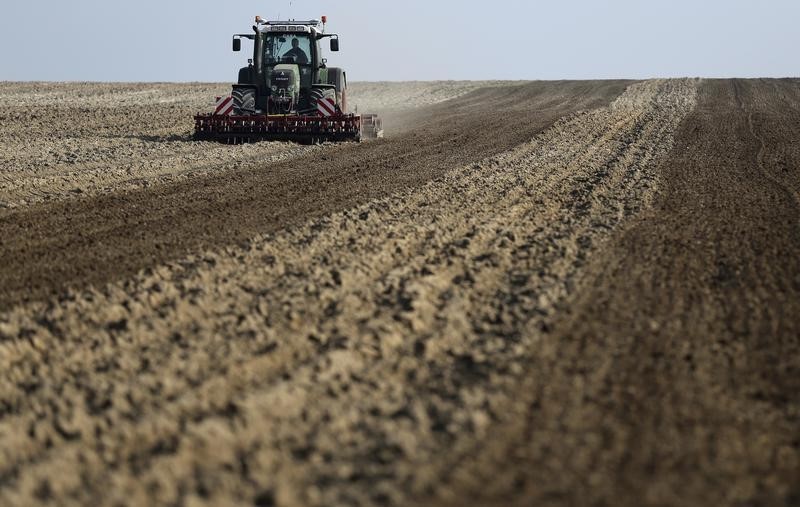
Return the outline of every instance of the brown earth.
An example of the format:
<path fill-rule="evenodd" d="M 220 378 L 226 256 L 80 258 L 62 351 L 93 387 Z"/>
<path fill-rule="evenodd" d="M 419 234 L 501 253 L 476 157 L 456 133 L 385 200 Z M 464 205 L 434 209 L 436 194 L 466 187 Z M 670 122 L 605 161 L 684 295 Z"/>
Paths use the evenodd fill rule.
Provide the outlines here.
<path fill-rule="evenodd" d="M 218 170 L 166 185 L 56 202 L 0 214 L 0 256 L 5 261 L 0 269 L 0 308 L 64 291 L 123 278 L 143 269 L 203 248 L 240 242 L 258 234 L 297 224 L 380 197 L 410 186 L 417 186 L 444 173 L 448 169 L 501 152 L 528 139 L 564 115 L 606 103 L 623 90 L 627 83 L 615 82 L 553 82 L 481 89 L 459 99 L 425 111 L 413 129 L 384 140 L 357 145 L 329 147 L 279 164 L 265 164 L 263 148 L 232 165 L 224 158 L 215 164 L 207 151 L 184 164 L 188 166 L 214 167 Z M 143 111 L 114 112 L 113 119 L 125 124 L 124 116 L 132 116 L 137 130 L 142 130 L 152 116 L 157 116 L 156 107 L 147 103 Z M 79 129 L 90 129 L 105 112 L 86 115 L 87 123 Z M 396 125 L 402 125 L 407 115 L 398 115 Z M 184 107 L 184 123 L 193 113 Z M 74 120 L 75 110 L 63 114 Z M 189 148 L 200 143 L 184 142 Z M 174 107 L 167 111 L 174 117 Z"/>
<path fill-rule="evenodd" d="M 800 170 L 800 84 L 799 80 L 704 81 L 696 110 L 683 123 L 673 151 L 659 171 L 658 196 L 653 206 L 631 221 L 586 266 L 574 300 L 555 320 L 546 345 L 530 352 L 528 370 L 504 424 L 496 429 L 503 436 L 454 466 L 446 487 L 459 492 L 457 505 L 545 505 L 800 505 Z"/>
<path fill-rule="evenodd" d="M 663 80 L 640 83 L 536 83 L 485 87 L 462 95 L 463 83 L 453 87 L 454 101 L 390 115 L 394 128 L 386 141 L 293 154 L 292 162 L 245 161 L 237 168 L 220 161 L 217 174 L 202 173 L 136 190 L 117 185 L 107 193 L 11 207 L 0 216 L 2 303 L 0 318 L 0 505 L 795 505 L 800 499 L 800 333 L 796 316 L 800 313 L 800 171 L 800 82 Z M 418 83 L 405 94 L 420 94 Z"/>
<path fill-rule="evenodd" d="M 195 113 L 210 111 L 214 97 L 229 93 L 230 84 L 116 84 L 0 83 L 0 168 L 0 209 L 109 193 L 124 189 L 141 189 L 156 184 L 173 182 L 253 162 L 268 163 L 309 152 L 312 148 L 286 143 L 263 143 L 232 148 L 221 144 L 190 142 L 193 126 L 191 118 Z M 435 82 L 431 83 L 355 83 L 350 86 L 351 99 L 365 112 L 406 111 L 447 100 L 487 86 L 504 86 L 510 83 L 476 82 Z"/>

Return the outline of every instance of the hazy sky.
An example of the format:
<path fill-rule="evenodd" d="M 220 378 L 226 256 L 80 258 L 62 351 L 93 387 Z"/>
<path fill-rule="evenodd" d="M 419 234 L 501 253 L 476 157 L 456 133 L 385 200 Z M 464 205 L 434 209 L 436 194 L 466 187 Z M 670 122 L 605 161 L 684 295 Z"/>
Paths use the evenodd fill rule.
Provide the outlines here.
<path fill-rule="evenodd" d="M 351 80 L 634 78 L 662 76 L 800 76 L 800 0 L 548 0 L 400 0 L 293 0 L 256 1 L 168 0 L 30 0 L 25 2 L 7 0 L 0 22 L 1 61 L 0 80 L 159 81 L 232 81 L 248 58 L 249 42 L 242 53 L 230 52 L 230 34 L 250 32 L 254 16 L 308 18 L 329 15 L 329 31 L 341 33 L 342 52 L 329 56 L 330 64 L 345 67 Z"/>

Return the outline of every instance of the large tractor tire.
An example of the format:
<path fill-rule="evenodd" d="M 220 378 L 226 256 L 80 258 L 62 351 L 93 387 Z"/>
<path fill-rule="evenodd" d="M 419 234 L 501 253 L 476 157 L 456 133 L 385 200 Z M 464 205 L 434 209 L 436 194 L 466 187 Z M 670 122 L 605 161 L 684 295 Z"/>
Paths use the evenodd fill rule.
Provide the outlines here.
<path fill-rule="evenodd" d="M 232 92 L 233 104 L 234 107 L 233 114 L 238 116 L 255 114 L 256 110 L 256 104 L 257 88 L 250 86 L 243 86 L 235 85 Z"/>
<path fill-rule="evenodd" d="M 343 69 L 339 68 L 329 68 L 326 77 L 327 83 L 335 87 L 336 101 L 342 112 L 347 113 L 348 112 L 346 93 L 347 86 L 346 75 Z"/>

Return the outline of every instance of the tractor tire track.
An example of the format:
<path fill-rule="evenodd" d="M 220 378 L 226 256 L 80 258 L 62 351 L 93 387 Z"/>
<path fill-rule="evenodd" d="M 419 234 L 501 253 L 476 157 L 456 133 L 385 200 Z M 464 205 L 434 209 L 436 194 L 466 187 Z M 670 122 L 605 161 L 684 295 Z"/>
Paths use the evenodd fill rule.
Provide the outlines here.
<path fill-rule="evenodd" d="M 742 82 L 734 80 L 733 85 L 735 93 L 736 102 L 738 106 L 743 112 L 747 114 L 747 124 L 752 137 L 756 139 L 760 146 L 759 150 L 756 156 L 757 165 L 764 177 L 770 180 L 778 187 L 787 193 L 793 199 L 800 209 L 800 194 L 786 185 L 775 176 L 767 170 L 765 163 L 765 155 L 767 147 L 765 139 L 758 133 L 754 121 L 754 114 L 752 109 L 748 108 L 741 95 Z"/>

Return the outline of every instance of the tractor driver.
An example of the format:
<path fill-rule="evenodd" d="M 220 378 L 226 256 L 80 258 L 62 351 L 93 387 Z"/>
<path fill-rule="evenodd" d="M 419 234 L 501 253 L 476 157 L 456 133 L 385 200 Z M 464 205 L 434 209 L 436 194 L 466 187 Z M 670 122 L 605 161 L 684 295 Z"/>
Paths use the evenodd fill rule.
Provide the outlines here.
<path fill-rule="evenodd" d="M 296 38 L 292 38 L 292 48 L 283 55 L 285 57 L 294 57 L 295 63 L 302 64 L 308 64 L 309 62 L 308 57 L 304 51 L 299 47 L 300 41 Z"/>

